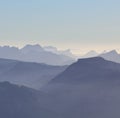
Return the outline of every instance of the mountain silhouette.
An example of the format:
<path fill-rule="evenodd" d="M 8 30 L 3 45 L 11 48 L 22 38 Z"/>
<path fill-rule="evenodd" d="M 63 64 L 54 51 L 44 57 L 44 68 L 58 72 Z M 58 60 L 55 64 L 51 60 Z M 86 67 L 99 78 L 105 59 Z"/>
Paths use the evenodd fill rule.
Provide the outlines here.
<path fill-rule="evenodd" d="M 109 79 L 113 77 L 116 77 L 116 72 L 116 71 L 120 71 L 120 64 L 115 63 L 110 61 L 106 61 L 106 60 L 100 57 L 96 57 L 92 58 L 80 59 L 78 61 L 70 66 L 62 73 L 56 77 L 58 79 L 54 79 L 51 81 L 62 82 L 63 80 L 63 83 L 75 83 L 77 84 L 80 80 L 80 83 L 82 79 L 83 81 L 87 80 L 88 82 L 88 80 L 92 81 L 93 80 L 101 80 L 105 77 L 107 79 Z M 118 78 L 119 78 L 119 76 L 117 77 Z M 115 73 L 113 73 L 114 71 Z M 90 78 L 92 79 L 89 79 Z"/>
<path fill-rule="evenodd" d="M 86 53 L 86 54 L 81 57 L 82 58 L 86 58 L 95 57 L 99 55 L 96 51 L 92 50 Z"/>
<path fill-rule="evenodd" d="M 63 51 L 59 50 L 55 47 L 51 46 L 47 46 L 43 48 L 45 49 L 44 50 L 52 52 L 56 54 L 59 54 L 64 55 L 69 57 L 76 58 L 76 56 L 72 54 L 70 49 L 64 50 Z"/>
<path fill-rule="evenodd" d="M 59 53 L 57 53 L 57 54 L 53 52 L 45 50 L 44 47 L 43 47 L 38 44 L 34 45 L 27 45 L 25 46 L 21 49 L 19 49 L 15 47 L 6 46 L 0 47 L 0 58 L 10 59 L 22 61 L 32 62 L 43 63 L 51 65 L 69 65 L 71 64 L 76 60 L 72 57 L 71 57 L 64 53 L 65 54 Z"/>
<path fill-rule="evenodd" d="M 45 85 L 46 84 L 57 75 L 65 70 L 67 66 L 52 66 L 44 64 L 28 62 L 23 62 L 14 60 L 4 59 L 0 59 L 0 81 L 8 81 L 12 83 L 20 85 L 24 85 L 32 88 L 38 89 Z"/>
<path fill-rule="evenodd" d="M 120 116 L 120 111 L 119 113 L 120 105 L 120 96 L 119 92 L 120 88 L 120 64 L 106 60 L 101 57 L 95 57 L 93 58 L 79 59 L 79 60 L 68 67 L 63 72 L 58 75 L 53 79 L 39 91 L 29 88 L 22 86 L 15 85 L 11 84 L 8 82 L 4 82 L 0 83 L 0 117 L 5 118 L 14 118 L 12 117 L 21 118 L 119 118 Z M 11 62 L 8 60 L 2 60 L 1 63 L 11 64 L 10 65 L 9 67 L 13 67 L 11 63 L 19 63 L 16 61 L 12 60 Z M 26 63 L 23 62 L 17 67 L 23 69 L 22 66 L 26 67 Z M 7 65 L 2 72 L 5 71 L 6 67 L 8 67 Z M 33 68 L 32 72 L 35 69 Z M 24 63 L 23 65 L 21 64 Z"/>
<path fill-rule="evenodd" d="M 120 105 L 119 101 L 120 97 L 119 91 L 120 89 L 120 64 L 109 61 L 106 60 L 100 57 L 95 57 L 93 58 L 81 59 L 79 60 L 75 63 L 69 66 L 65 71 L 54 78 L 43 90 L 45 92 L 52 96 L 53 99 L 49 100 L 47 100 L 46 104 L 47 104 L 45 108 L 48 108 L 60 114 L 62 114 L 62 118 L 119 118 L 120 116 L 120 111 L 119 113 Z"/>
<path fill-rule="evenodd" d="M 21 50 L 23 53 L 27 53 L 33 51 L 35 51 L 40 52 L 45 50 L 38 44 L 34 45 L 28 45 L 24 46 Z"/>
<path fill-rule="evenodd" d="M 120 63 L 120 55 L 116 50 L 112 50 L 107 52 L 108 51 L 104 51 L 100 54 L 96 52 L 93 50 L 94 51 L 89 51 L 88 53 L 84 55 L 79 57 L 80 58 L 84 58 L 97 57 L 98 56 L 103 58 L 109 61 L 114 61 L 112 62 Z"/>
<path fill-rule="evenodd" d="M 120 54 L 118 54 L 116 50 L 112 50 L 112 51 L 101 54 L 100 56 L 107 60 L 109 60 L 115 62 L 120 63 Z"/>
<path fill-rule="evenodd" d="M 11 84 L 8 82 L 4 82 L 0 83 L 0 117 L 3 118 L 43 118 L 56 117 L 56 113 L 53 112 L 53 111 L 42 108 L 40 104 L 40 100 L 44 98 L 40 97 L 43 96 L 43 93 L 29 88 L 23 86 L 19 86 L 12 84 Z"/>

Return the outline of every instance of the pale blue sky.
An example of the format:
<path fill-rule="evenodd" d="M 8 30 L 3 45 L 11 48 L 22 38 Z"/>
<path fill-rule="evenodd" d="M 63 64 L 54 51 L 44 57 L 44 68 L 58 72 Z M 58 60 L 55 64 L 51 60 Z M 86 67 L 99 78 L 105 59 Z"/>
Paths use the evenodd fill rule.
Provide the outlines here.
<path fill-rule="evenodd" d="M 22 46 L 29 43 L 32 44 L 38 43 L 42 45 L 52 45 L 62 49 L 71 48 L 76 54 L 82 51 L 95 50 L 115 49 L 118 49 L 120 46 L 120 0 L 58 0 L 4 0 L 0 2 L 0 45 L 13 45 Z"/>

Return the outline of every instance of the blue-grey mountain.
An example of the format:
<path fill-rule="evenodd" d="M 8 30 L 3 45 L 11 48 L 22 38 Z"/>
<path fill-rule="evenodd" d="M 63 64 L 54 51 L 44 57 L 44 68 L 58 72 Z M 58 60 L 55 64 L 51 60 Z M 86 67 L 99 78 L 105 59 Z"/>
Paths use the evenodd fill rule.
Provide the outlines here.
<path fill-rule="evenodd" d="M 42 107 L 41 106 L 40 100 L 42 99 L 43 93 L 29 88 L 23 86 L 19 86 L 11 84 L 7 82 L 4 82 L 0 83 L 0 118 L 51 118 L 49 117 L 55 118 L 57 114 L 55 113 L 51 110 L 46 109 Z"/>
<path fill-rule="evenodd" d="M 32 88 L 39 89 L 46 84 L 57 75 L 65 70 L 67 66 L 53 66 L 44 64 L 28 62 L 23 62 L 14 60 L 4 59 L 0 59 L 0 81 L 8 81 L 12 83 L 20 85 L 24 85 Z"/>
<path fill-rule="evenodd" d="M 46 108 L 50 108 L 54 111 L 60 114 L 62 114 L 62 118 L 119 118 L 120 116 L 120 111 L 119 113 L 120 105 L 120 96 L 119 92 L 120 88 L 120 64 L 109 61 L 107 61 L 100 57 L 94 57 L 96 58 L 81 59 L 77 62 L 68 67 L 64 72 L 60 74 L 47 85 L 43 90 L 44 91 L 52 96 L 54 98 L 49 101 L 48 99 L 47 103 Z"/>
<path fill-rule="evenodd" d="M 17 47 L 12 47 L 6 46 L 0 47 L 0 58 L 11 59 L 22 61 L 32 62 L 43 63 L 51 65 L 68 65 L 72 64 L 75 60 L 73 57 L 69 56 L 70 55 L 66 53 L 68 52 L 60 53 L 56 53 L 51 51 L 45 50 L 45 48 L 37 44 L 38 45 L 27 45 L 21 49 L 15 48 Z"/>
<path fill-rule="evenodd" d="M 120 55 L 116 50 L 112 50 L 112 51 L 101 54 L 100 56 L 107 60 L 115 62 L 120 63 Z"/>
<path fill-rule="evenodd" d="M 68 67 L 63 72 L 59 74 L 46 85 L 40 90 L 42 91 L 37 91 L 29 88 L 13 85 L 5 82 L 0 84 L 0 117 L 5 118 L 11 118 L 15 117 L 20 118 L 72 118 L 119 118 L 120 116 L 120 111 L 119 113 L 120 105 L 120 91 L 120 64 L 114 62 L 108 61 L 100 57 L 95 57 L 93 58 L 80 59 L 75 63 L 74 63 Z M 12 64 L 13 63 L 17 62 L 12 60 Z M 18 67 L 22 68 L 21 67 L 22 63 Z M 9 61 L 4 62 L 7 64 L 8 62 Z M 25 65 L 27 64 L 22 64 Z"/>

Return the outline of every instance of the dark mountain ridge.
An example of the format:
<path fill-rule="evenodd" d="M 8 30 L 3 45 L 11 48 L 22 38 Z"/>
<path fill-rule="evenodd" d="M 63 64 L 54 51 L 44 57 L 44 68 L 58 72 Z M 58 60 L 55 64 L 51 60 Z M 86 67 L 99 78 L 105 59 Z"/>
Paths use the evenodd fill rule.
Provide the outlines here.
<path fill-rule="evenodd" d="M 56 114 L 50 110 L 44 109 L 46 108 L 41 107 L 40 102 L 41 98 L 42 100 L 41 96 L 43 96 L 43 93 L 39 91 L 22 86 L 18 86 L 13 84 L 11 84 L 8 82 L 4 82 L 0 83 L 0 117 L 3 118 L 41 118 L 39 117 L 45 118 L 49 118 L 50 116 L 55 118 L 56 116 Z"/>
<path fill-rule="evenodd" d="M 80 59 L 78 61 L 67 68 L 63 73 L 59 74 L 56 78 L 51 81 L 51 83 L 53 82 L 72 83 L 79 83 L 79 80 L 81 83 L 81 80 L 86 81 L 87 78 L 87 81 L 92 81 L 94 78 L 94 81 L 98 80 L 102 80 L 105 76 L 107 80 L 108 79 L 112 79 L 113 77 L 115 78 L 119 78 L 120 76 L 120 74 L 116 72 L 119 72 L 120 70 L 120 64 L 112 62 L 113 61 L 107 61 L 101 57 L 96 57 L 92 58 Z"/>
<path fill-rule="evenodd" d="M 43 87 L 43 91 L 52 96 L 52 99 L 46 100 L 47 102 L 46 103 L 42 102 L 45 108 L 45 106 L 50 109 L 50 108 L 54 111 L 60 114 L 62 114 L 62 118 L 111 118 L 116 117 L 114 118 L 119 118 L 120 116 L 119 110 L 120 108 L 120 102 L 119 104 L 120 96 L 119 92 L 120 88 L 120 64 L 109 61 L 106 60 L 100 57 L 95 57 L 93 58 L 81 59 L 77 62 L 69 66 L 64 72 L 60 74 L 56 77 L 44 88 Z"/>
<path fill-rule="evenodd" d="M 79 60 L 75 63 L 71 65 L 63 72 L 57 76 L 53 79 L 40 91 L 38 91 L 24 87 L 9 84 L 9 83 L 0 85 L 0 105 L 1 103 L 0 110 L 0 116 L 3 118 L 11 118 L 15 117 L 20 118 L 119 118 L 120 116 L 120 111 L 119 113 L 120 105 L 120 70 L 120 64 L 109 61 L 106 60 L 100 57 L 96 57 L 92 58 L 82 59 Z M 17 87 L 12 87 L 15 86 Z"/>
<path fill-rule="evenodd" d="M 8 81 L 12 83 L 20 85 L 24 85 L 32 88 L 39 89 L 46 84 L 58 74 L 62 72 L 66 69 L 67 66 L 52 66 L 44 64 L 37 63 L 25 62 L 18 61 L 14 60 L 4 59 L 0 59 L 0 81 Z"/>

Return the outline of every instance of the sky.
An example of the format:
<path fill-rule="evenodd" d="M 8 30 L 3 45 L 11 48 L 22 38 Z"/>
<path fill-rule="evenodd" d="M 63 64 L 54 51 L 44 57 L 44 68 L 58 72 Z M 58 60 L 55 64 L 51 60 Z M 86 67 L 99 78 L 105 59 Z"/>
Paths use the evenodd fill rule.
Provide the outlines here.
<path fill-rule="evenodd" d="M 39 44 L 45 46 L 50 45 L 55 46 L 59 49 L 71 49 L 73 53 L 79 54 L 85 52 L 89 50 L 94 50 L 98 51 L 115 49 L 119 50 L 120 46 L 120 0 L 4 0 L 0 2 L 0 45 L 8 45 L 21 47 L 27 44 Z"/>

